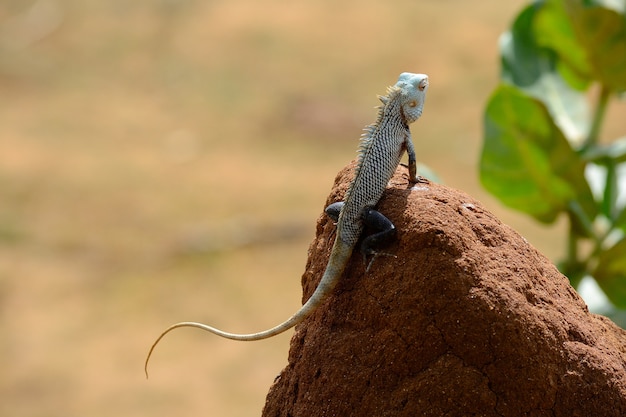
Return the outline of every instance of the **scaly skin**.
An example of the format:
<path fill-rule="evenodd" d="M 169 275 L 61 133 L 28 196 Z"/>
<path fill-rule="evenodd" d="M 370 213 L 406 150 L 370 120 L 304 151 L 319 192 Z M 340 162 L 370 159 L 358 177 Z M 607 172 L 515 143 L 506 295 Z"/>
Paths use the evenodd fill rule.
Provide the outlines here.
<path fill-rule="evenodd" d="M 394 86 L 388 88 L 386 96 L 378 96 L 383 104 L 379 108 L 377 121 L 368 127 L 362 137 L 355 177 L 348 191 L 338 219 L 336 237 L 327 267 L 314 293 L 308 300 L 294 315 L 284 322 L 270 329 L 261 332 L 249 334 L 237 334 L 226 332 L 204 324 L 193 322 L 183 322 L 172 325 L 162 333 L 152 345 L 145 363 L 146 375 L 148 362 L 155 347 L 164 336 L 172 330 L 182 327 L 195 327 L 225 338 L 242 341 L 253 341 L 272 337 L 285 331 L 300 323 L 307 317 L 323 302 L 336 286 L 345 269 L 363 229 L 363 213 L 377 204 L 397 167 L 404 152 L 408 152 L 410 181 L 417 182 L 415 152 L 408 126 L 421 116 L 428 84 L 428 76 L 421 74 L 402 73 Z"/>

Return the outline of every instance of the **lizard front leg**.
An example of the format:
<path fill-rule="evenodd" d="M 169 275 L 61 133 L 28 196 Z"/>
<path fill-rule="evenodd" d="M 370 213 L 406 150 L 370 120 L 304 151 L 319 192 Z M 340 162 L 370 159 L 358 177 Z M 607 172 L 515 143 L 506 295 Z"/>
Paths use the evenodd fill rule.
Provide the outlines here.
<path fill-rule="evenodd" d="M 405 147 L 408 157 L 409 182 L 414 183 L 426 183 L 429 181 L 425 178 L 417 175 L 417 166 L 415 150 L 413 142 L 412 142 L 410 133 L 407 132 L 405 139 Z"/>

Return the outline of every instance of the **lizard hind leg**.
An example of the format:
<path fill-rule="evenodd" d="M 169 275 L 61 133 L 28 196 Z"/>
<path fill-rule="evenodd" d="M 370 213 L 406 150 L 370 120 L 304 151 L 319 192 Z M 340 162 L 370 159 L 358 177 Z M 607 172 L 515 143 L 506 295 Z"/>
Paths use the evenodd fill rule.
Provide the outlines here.
<path fill-rule="evenodd" d="M 367 265 L 366 272 L 369 270 L 376 258 L 383 256 L 389 256 L 396 257 L 395 255 L 379 251 L 376 249 L 387 246 L 393 242 L 397 236 L 397 231 L 393 223 L 385 216 L 381 213 L 371 208 L 366 208 L 363 213 L 363 220 L 366 230 L 373 231 L 374 233 L 366 237 L 361 244 L 360 250 Z M 368 264 L 367 259 L 370 256 L 372 257 Z"/>
<path fill-rule="evenodd" d="M 395 255 L 378 251 L 378 249 L 387 246 L 394 241 L 397 235 L 396 229 L 393 223 L 385 216 L 381 213 L 369 207 L 363 211 L 362 218 L 363 223 L 367 232 L 374 232 L 363 239 L 360 248 L 364 261 L 367 265 L 366 271 L 369 271 L 375 259 L 381 256 L 390 256 L 395 257 Z M 341 210 L 345 203 L 341 201 L 330 204 L 324 211 L 334 222 L 338 221 Z"/>

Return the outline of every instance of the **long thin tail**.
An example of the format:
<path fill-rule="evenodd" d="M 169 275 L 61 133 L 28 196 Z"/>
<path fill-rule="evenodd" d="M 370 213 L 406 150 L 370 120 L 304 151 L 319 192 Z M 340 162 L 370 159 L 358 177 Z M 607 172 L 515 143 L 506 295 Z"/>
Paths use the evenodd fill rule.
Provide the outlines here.
<path fill-rule="evenodd" d="M 334 288 L 338 282 L 345 268 L 353 250 L 353 245 L 349 245 L 344 242 L 337 235 L 325 272 L 316 289 L 312 295 L 300 309 L 286 321 L 270 329 L 260 332 L 248 334 L 238 334 L 226 332 L 205 324 L 194 322 L 181 322 L 173 325 L 168 328 L 155 340 L 150 349 L 145 362 L 144 370 L 147 378 L 148 374 L 147 368 L 150 358 L 156 346 L 166 334 L 175 329 L 183 327 L 192 327 L 201 329 L 222 337 L 239 341 L 253 341 L 265 339 L 279 334 L 286 331 L 300 323 L 307 317 L 325 300 L 327 296 Z"/>

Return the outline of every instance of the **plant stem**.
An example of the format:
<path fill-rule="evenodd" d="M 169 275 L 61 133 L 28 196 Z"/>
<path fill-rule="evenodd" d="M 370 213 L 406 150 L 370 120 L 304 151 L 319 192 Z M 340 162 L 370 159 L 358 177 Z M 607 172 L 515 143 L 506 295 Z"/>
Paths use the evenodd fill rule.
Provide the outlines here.
<path fill-rule="evenodd" d="M 587 150 L 591 147 L 597 144 L 601 127 L 605 116 L 609 98 L 611 94 L 611 90 L 607 86 L 602 85 L 593 117 L 591 128 L 589 134 L 582 147 L 583 150 Z"/>
<path fill-rule="evenodd" d="M 567 255 L 568 262 L 571 266 L 578 262 L 578 237 L 574 229 L 573 225 L 570 220 L 570 224 L 568 240 Z"/>
<path fill-rule="evenodd" d="M 616 202 L 618 193 L 618 182 L 616 170 L 616 162 L 613 158 L 606 161 L 606 180 L 603 200 L 602 203 L 602 208 L 604 213 L 613 225 L 617 217 L 617 212 L 618 210 Z"/>
<path fill-rule="evenodd" d="M 567 276 L 572 286 L 577 287 L 582 277 L 580 273 L 580 263 L 578 257 L 578 249 L 579 235 L 574 224 L 575 220 L 570 212 L 569 222 L 569 226 L 567 242 L 567 258 L 565 262 L 565 271 L 563 271 Z"/>

